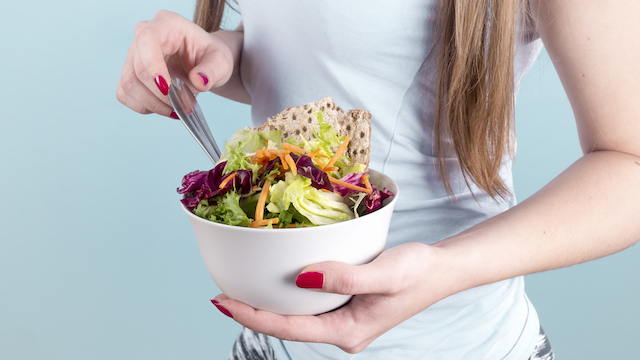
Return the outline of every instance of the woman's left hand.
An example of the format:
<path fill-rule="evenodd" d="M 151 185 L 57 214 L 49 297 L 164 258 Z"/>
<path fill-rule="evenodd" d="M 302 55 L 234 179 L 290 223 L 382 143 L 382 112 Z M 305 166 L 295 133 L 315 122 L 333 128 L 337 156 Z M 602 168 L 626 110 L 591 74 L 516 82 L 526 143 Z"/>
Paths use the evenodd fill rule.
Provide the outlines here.
<path fill-rule="evenodd" d="M 211 301 L 224 313 L 242 325 L 255 331 L 284 340 L 310 342 L 319 342 L 332 344 L 349 353 L 359 353 L 378 337 L 395 326 L 440 300 L 461 290 L 461 282 L 452 278 L 453 274 L 442 260 L 442 249 L 419 243 L 405 243 L 385 251 L 370 263 L 358 266 L 337 262 L 327 262 L 311 265 L 304 269 L 295 281 L 298 286 L 318 291 L 350 295 L 355 295 L 348 304 L 334 311 L 315 316 L 284 316 L 269 312 L 255 309 L 241 302 L 230 299 L 222 293 Z"/>

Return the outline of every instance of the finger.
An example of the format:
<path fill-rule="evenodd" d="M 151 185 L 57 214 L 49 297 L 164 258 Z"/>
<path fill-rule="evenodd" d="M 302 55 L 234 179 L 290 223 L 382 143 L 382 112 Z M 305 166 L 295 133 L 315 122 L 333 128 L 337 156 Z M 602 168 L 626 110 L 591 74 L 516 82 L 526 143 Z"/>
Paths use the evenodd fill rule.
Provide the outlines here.
<path fill-rule="evenodd" d="M 284 316 L 269 312 L 254 309 L 247 305 L 229 298 L 222 294 L 216 297 L 212 302 L 223 314 L 232 318 L 242 325 L 257 332 L 284 340 L 292 341 L 313 342 L 332 344 L 349 353 L 356 353 L 361 351 L 382 333 L 366 334 L 358 319 L 362 317 L 352 312 L 348 305 L 337 310 L 317 316 Z"/>
<path fill-rule="evenodd" d="M 207 91 L 213 87 L 217 87 L 227 82 L 232 75 L 233 67 L 233 56 L 227 44 L 218 37 L 208 33 L 192 22 L 177 14 L 166 11 L 162 11 L 155 15 L 151 22 L 139 24 L 136 28 L 136 50 L 134 60 L 134 69 L 137 76 L 146 87 L 163 101 L 168 104 L 166 97 L 170 75 L 169 66 L 166 61 L 178 60 L 181 71 L 187 71 L 190 87 L 198 92 Z M 173 71 L 171 75 L 180 76 Z"/>
<path fill-rule="evenodd" d="M 124 105 L 136 112 L 142 114 L 148 114 L 152 112 L 142 105 L 133 98 L 120 89 L 122 89 L 119 85 L 116 95 L 117 99 Z"/>
<path fill-rule="evenodd" d="M 130 98 L 145 108 L 150 112 L 166 116 L 169 116 L 173 109 L 172 107 L 166 104 L 159 99 L 146 87 L 136 78 L 122 78 L 119 82 L 119 90 L 117 96 L 121 89 L 127 98 Z"/>
<path fill-rule="evenodd" d="M 394 274 L 383 266 L 382 261 L 377 263 L 375 261 L 364 265 L 356 266 L 340 262 L 326 262 L 313 265 L 305 268 L 297 278 L 295 283 L 299 287 L 319 291 L 348 295 L 367 294 L 390 294 L 395 292 L 396 287 L 395 285 L 396 279 Z"/>
<path fill-rule="evenodd" d="M 227 47 L 216 39 L 212 39 L 212 45 L 208 46 L 197 56 L 196 65 L 189 73 L 189 79 L 192 85 L 200 92 L 208 91 L 212 88 L 224 85 L 229 79 L 233 71 L 233 56 Z"/>
<path fill-rule="evenodd" d="M 171 56 L 177 53 L 181 46 L 185 37 L 182 24 L 189 21 L 179 15 L 166 11 L 160 11 L 154 16 L 153 20 L 147 23 L 143 23 L 136 26 L 136 35 L 134 43 L 135 49 L 135 55 L 133 59 L 134 70 L 137 77 L 153 94 L 164 102 L 169 105 L 167 97 L 169 88 L 170 74 L 165 61 L 166 57 Z"/>
<path fill-rule="evenodd" d="M 404 291 L 413 291 L 418 286 L 416 272 L 429 271 L 429 263 L 424 259 L 430 259 L 432 248 L 420 243 L 408 243 L 401 246 L 392 247 L 384 251 L 372 261 L 366 264 L 357 266 L 335 261 L 315 264 L 305 268 L 298 277 L 296 282 L 299 287 L 320 291 L 349 295 L 366 294 L 392 295 Z"/>
<path fill-rule="evenodd" d="M 222 313 L 234 319 L 236 322 L 257 332 L 285 340 L 293 341 L 318 342 L 330 343 L 335 342 L 335 329 L 330 329 L 330 324 L 334 323 L 333 319 L 324 315 L 316 316 L 285 316 L 270 312 L 261 310 L 257 310 L 241 302 L 230 299 L 225 295 L 221 294 L 216 297 L 212 302 Z"/>
<path fill-rule="evenodd" d="M 178 115 L 171 108 L 167 111 L 163 110 L 162 111 L 155 109 L 155 111 L 150 110 L 139 102 L 134 98 L 123 92 L 119 89 L 116 94 L 116 96 L 121 103 L 133 110 L 141 114 L 149 114 L 154 113 L 174 119 L 179 119 Z"/>
<path fill-rule="evenodd" d="M 133 67 L 133 60 L 135 52 L 135 48 L 132 43 L 129 49 L 118 85 L 116 96 L 121 103 L 140 113 L 144 114 L 154 112 L 162 115 L 169 116 L 173 110 L 170 106 L 166 104 L 159 99 L 145 86 L 141 82 L 135 74 Z"/>
<path fill-rule="evenodd" d="M 137 23 L 134 29 L 134 35 L 137 37 L 141 30 L 146 27 L 149 22 L 150 21 L 139 21 L 141 22 Z"/>

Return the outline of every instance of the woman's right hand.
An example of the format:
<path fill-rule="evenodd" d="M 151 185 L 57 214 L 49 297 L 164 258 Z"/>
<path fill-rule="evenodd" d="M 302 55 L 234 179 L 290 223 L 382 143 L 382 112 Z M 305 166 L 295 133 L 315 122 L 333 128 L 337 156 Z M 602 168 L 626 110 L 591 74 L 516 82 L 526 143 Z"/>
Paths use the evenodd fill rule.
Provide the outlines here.
<path fill-rule="evenodd" d="M 136 112 L 143 114 L 155 113 L 176 118 L 167 97 L 171 77 L 177 77 L 184 81 L 194 93 L 202 92 L 225 85 L 233 75 L 236 62 L 234 51 L 238 44 L 229 43 L 230 36 L 219 36 L 215 33 L 208 33 L 193 22 L 175 13 L 167 11 L 159 11 L 151 21 L 139 22 L 135 28 L 135 38 L 129 49 L 118 85 L 116 96 L 119 101 Z M 240 36 L 240 49 L 242 37 Z"/>

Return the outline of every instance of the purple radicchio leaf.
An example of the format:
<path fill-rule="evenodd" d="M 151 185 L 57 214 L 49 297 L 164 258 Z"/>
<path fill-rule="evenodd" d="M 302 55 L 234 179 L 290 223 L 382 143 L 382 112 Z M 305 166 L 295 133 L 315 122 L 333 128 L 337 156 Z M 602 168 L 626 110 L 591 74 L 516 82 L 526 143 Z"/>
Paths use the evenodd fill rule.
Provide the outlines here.
<path fill-rule="evenodd" d="M 222 182 L 226 176 L 223 172 L 227 162 L 223 161 L 211 170 L 209 170 L 207 178 L 204 185 L 205 185 L 212 191 L 219 190 L 219 186 Z"/>
<path fill-rule="evenodd" d="M 202 201 L 197 198 L 188 197 L 185 193 L 185 196 L 180 200 L 184 206 L 190 210 L 192 210 L 196 208 L 200 202 L 200 201 Z"/>
<path fill-rule="evenodd" d="M 362 180 L 362 176 L 366 173 L 350 173 L 339 180 L 356 186 L 365 187 Z M 334 190 L 340 193 L 343 197 L 347 196 L 351 196 L 353 193 L 357 193 L 357 191 L 351 189 L 344 186 L 338 184 L 334 184 Z"/>
<path fill-rule="evenodd" d="M 371 213 L 381 208 L 383 201 L 390 197 L 395 196 L 392 192 L 385 188 L 382 190 L 378 190 L 375 185 L 371 184 L 373 192 L 365 197 L 363 202 L 365 205 L 364 213 L 367 214 Z M 368 173 L 351 173 L 339 180 L 358 186 L 364 187 L 362 176 Z M 344 197 L 352 197 L 359 192 L 340 185 L 335 184 L 334 189 L 340 193 Z"/>
<path fill-rule="evenodd" d="M 203 194 L 202 199 L 208 199 L 215 196 L 227 193 L 230 189 L 241 195 L 250 193 L 253 187 L 252 180 L 252 170 L 240 170 L 234 171 L 237 173 L 232 180 L 227 182 L 223 187 L 220 187 L 223 181 L 233 174 L 233 172 L 228 174 L 223 174 L 224 166 L 226 162 L 223 162 L 210 171 L 206 181 L 201 188 Z"/>
<path fill-rule="evenodd" d="M 394 196 L 392 192 L 385 188 L 382 191 L 378 190 L 372 185 L 373 189 L 372 193 L 365 198 L 365 204 L 366 208 L 365 210 L 365 214 L 371 213 L 381 208 L 382 208 L 382 202 L 388 198 Z"/>
<path fill-rule="evenodd" d="M 183 188 L 176 191 L 184 195 L 181 201 L 188 209 L 193 210 L 201 201 L 226 192 L 233 184 L 233 180 L 222 189 L 219 186 L 226 176 L 222 173 L 227 162 L 222 162 L 212 169 L 208 171 L 195 171 L 185 176 L 182 182 Z"/>
<path fill-rule="evenodd" d="M 253 174 L 251 168 L 246 170 L 237 170 L 236 173 L 237 173 L 233 180 L 231 181 L 234 191 L 240 195 L 245 195 L 251 193 L 253 186 L 252 179 L 253 181 Z"/>
<path fill-rule="evenodd" d="M 210 192 L 206 191 L 210 188 L 206 184 L 210 171 L 200 171 L 196 170 L 184 176 L 182 182 L 182 188 L 178 188 L 177 192 L 184 195 L 181 201 L 187 209 L 193 210 L 199 204 L 202 199 L 207 198 Z"/>
<path fill-rule="evenodd" d="M 274 169 L 277 164 L 281 163 L 281 161 L 279 157 L 276 158 L 271 160 L 264 166 L 264 167 L 259 176 L 258 181 L 257 179 L 258 184 L 262 183 L 265 177 L 266 176 Z"/>
<path fill-rule="evenodd" d="M 193 210 L 202 200 L 211 198 L 218 195 L 224 194 L 231 189 L 241 195 L 248 194 L 252 191 L 253 185 L 252 181 L 253 177 L 252 170 L 237 170 L 234 179 L 226 183 L 224 187 L 220 188 L 220 184 L 232 173 L 225 175 L 223 172 L 226 162 L 221 162 L 214 168 L 208 171 L 195 171 L 186 175 L 182 182 L 183 188 L 176 191 L 184 195 L 181 201 L 188 209 Z"/>
<path fill-rule="evenodd" d="M 323 171 L 317 167 L 315 165 L 310 157 L 306 155 L 298 156 L 297 154 L 291 153 L 291 155 L 296 165 L 297 173 L 308 178 L 312 181 L 312 186 L 317 189 L 324 189 L 333 192 L 334 188 L 329 179 L 328 175 Z"/>
<path fill-rule="evenodd" d="M 201 171 L 198 170 L 191 172 L 183 177 L 182 184 L 182 188 L 178 188 L 177 191 L 179 194 L 183 194 L 194 191 L 201 187 L 208 175 L 208 171 Z"/>

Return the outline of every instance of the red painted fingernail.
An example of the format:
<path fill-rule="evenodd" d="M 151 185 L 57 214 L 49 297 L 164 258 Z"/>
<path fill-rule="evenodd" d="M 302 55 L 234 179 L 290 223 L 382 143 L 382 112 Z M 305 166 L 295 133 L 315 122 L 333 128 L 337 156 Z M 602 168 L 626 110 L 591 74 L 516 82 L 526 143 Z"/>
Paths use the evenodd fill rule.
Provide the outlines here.
<path fill-rule="evenodd" d="M 209 81 L 208 77 L 204 74 L 202 73 L 198 73 L 198 75 L 202 78 L 204 85 L 207 85 Z"/>
<path fill-rule="evenodd" d="M 157 75 L 154 80 L 158 88 L 162 93 L 164 96 L 168 95 L 169 89 L 169 87 L 166 81 L 162 76 L 158 75 Z"/>
<path fill-rule="evenodd" d="M 172 111 L 170 115 L 169 116 L 170 118 L 178 120 L 179 118 L 175 111 Z"/>
<path fill-rule="evenodd" d="M 211 302 L 215 305 L 217 309 L 225 315 L 231 318 L 233 318 L 232 314 L 225 308 L 219 304 L 216 300 L 211 300 Z"/>
<path fill-rule="evenodd" d="M 307 272 L 299 275 L 296 279 L 296 285 L 301 288 L 320 289 L 323 285 L 323 274 L 318 272 Z"/>

